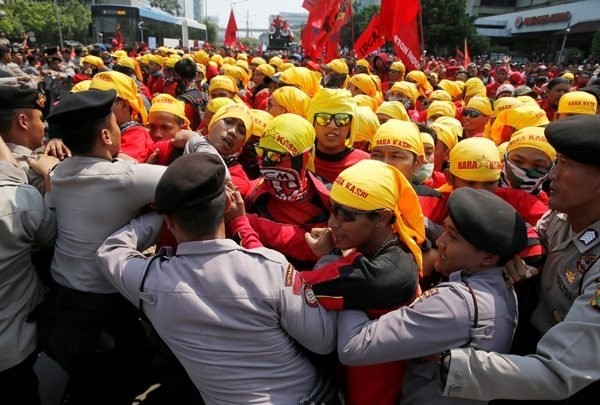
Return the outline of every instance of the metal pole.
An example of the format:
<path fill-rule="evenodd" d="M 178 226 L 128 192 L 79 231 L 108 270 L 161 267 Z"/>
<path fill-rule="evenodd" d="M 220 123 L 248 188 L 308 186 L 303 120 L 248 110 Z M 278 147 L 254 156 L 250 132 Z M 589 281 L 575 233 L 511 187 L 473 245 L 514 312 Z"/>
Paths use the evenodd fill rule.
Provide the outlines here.
<path fill-rule="evenodd" d="M 568 23 L 566 29 L 565 29 L 562 43 L 561 48 L 558 55 L 557 62 L 557 63 L 561 64 L 562 63 L 565 46 L 566 46 L 567 36 L 570 31 L 570 23 Z"/>
<path fill-rule="evenodd" d="M 60 15 L 58 7 L 58 3 L 57 0 L 54 0 L 54 4 L 57 21 L 59 35 L 59 39 L 60 47 L 63 48 L 64 46 L 63 42 L 63 38 L 61 24 Z"/>

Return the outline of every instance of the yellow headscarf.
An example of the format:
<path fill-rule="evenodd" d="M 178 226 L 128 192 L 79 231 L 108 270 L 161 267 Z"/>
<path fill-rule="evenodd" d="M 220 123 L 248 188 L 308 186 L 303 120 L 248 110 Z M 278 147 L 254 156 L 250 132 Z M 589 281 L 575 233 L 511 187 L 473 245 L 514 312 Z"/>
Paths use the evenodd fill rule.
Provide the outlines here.
<path fill-rule="evenodd" d="M 455 147 L 458 142 L 458 138 L 462 136 L 462 126 L 459 121 L 454 118 L 446 117 L 440 117 L 433 123 L 429 126 L 433 129 L 437 136 L 438 140 L 445 144 L 450 150 Z"/>
<path fill-rule="evenodd" d="M 492 105 L 490 101 L 487 97 L 477 96 L 473 96 L 469 101 L 466 107 L 468 109 L 472 109 L 477 111 L 487 116 L 492 116 L 494 112 L 493 111 Z"/>
<path fill-rule="evenodd" d="M 116 63 L 117 66 L 120 66 L 132 69 L 136 77 L 139 81 L 143 81 L 143 77 L 141 69 L 137 60 L 129 57 L 127 56 L 123 56 L 118 59 Z"/>
<path fill-rule="evenodd" d="M 415 104 L 419 96 L 419 91 L 416 85 L 413 83 L 405 81 L 398 81 L 400 82 L 395 82 L 392 86 L 389 91 L 394 91 L 400 93 L 409 99 Z"/>
<path fill-rule="evenodd" d="M 441 101 L 435 100 L 427 107 L 427 119 L 429 119 L 433 116 L 437 115 L 449 117 L 455 117 L 456 113 L 456 106 L 450 101 Z"/>
<path fill-rule="evenodd" d="M 477 137 L 465 139 L 452 148 L 449 155 L 450 173 L 459 178 L 468 181 L 479 181 L 483 182 L 499 180 L 502 165 L 499 152 L 495 143 L 489 139 Z"/>
<path fill-rule="evenodd" d="M 236 65 L 226 64 L 221 65 L 221 71 L 223 75 L 229 76 L 236 80 L 240 81 L 244 87 L 248 87 L 247 86 L 249 82 L 249 77 L 246 71 L 241 67 Z"/>
<path fill-rule="evenodd" d="M 374 112 L 376 112 L 379 105 L 379 102 L 374 98 L 368 96 L 364 94 L 359 94 L 353 97 L 357 104 L 357 106 L 364 106 L 368 107 Z"/>
<path fill-rule="evenodd" d="M 243 105 L 237 103 L 226 105 L 218 109 L 211 119 L 208 125 L 209 132 L 217 121 L 227 118 L 235 118 L 239 119 L 243 122 L 246 129 L 246 140 L 253 134 L 253 117 L 252 117 L 249 109 Z"/>
<path fill-rule="evenodd" d="M 148 114 L 152 114 L 154 112 L 164 112 L 172 114 L 180 118 L 184 121 L 184 126 L 188 126 L 191 124 L 185 114 L 185 103 L 182 101 L 176 99 L 170 95 L 162 93 L 155 96 L 152 100 L 152 104 Z"/>
<path fill-rule="evenodd" d="M 557 113 L 562 114 L 571 114 L 592 115 L 596 114 L 597 106 L 597 102 L 595 96 L 586 92 L 580 91 L 574 91 L 565 94 L 560 97 L 558 106 Z"/>
<path fill-rule="evenodd" d="M 349 91 L 342 89 L 321 88 L 309 102 L 309 110 L 307 116 L 308 122 L 312 124 L 316 113 L 329 113 L 333 114 L 338 113 L 347 113 L 353 116 L 350 126 L 350 131 L 349 136 L 345 143 L 347 147 L 351 147 L 354 142 L 357 130 L 357 123 L 355 119 L 356 115 L 356 103 Z"/>
<path fill-rule="evenodd" d="M 349 83 L 352 84 L 362 91 L 365 94 L 371 97 L 375 97 L 377 92 L 377 88 L 376 83 L 372 80 L 370 75 L 363 73 L 354 75 L 349 79 Z"/>
<path fill-rule="evenodd" d="M 253 57 L 250 62 L 251 65 L 256 65 L 258 66 L 262 64 L 266 64 L 267 63 L 265 59 L 261 57 L 255 56 L 257 57 Z"/>
<path fill-rule="evenodd" d="M 274 76 L 276 72 L 274 67 L 270 65 L 265 63 L 265 64 L 258 65 L 255 70 L 260 72 L 264 75 L 270 78 Z"/>
<path fill-rule="evenodd" d="M 208 54 L 207 52 L 203 50 L 199 50 L 194 54 L 194 58 L 195 62 L 199 63 L 203 65 L 207 65 L 210 59 Z"/>
<path fill-rule="evenodd" d="M 232 99 L 225 97 L 218 97 L 210 100 L 207 104 L 206 109 L 214 114 L 215 113 L 222 107 L 226 105 L 235 104 L 235 103 Z"/>
<path fill-rule="evenodd" d="M 472 86 L 466 88 L 465 93 L 465 99 L 468 100 L 474 97 L 486 97 L 487 95 L 487 90 L 485 86 L 472 85 Z"/>
<path fill-rule="evenodd" d="M 367 74 L 371 74 L 370 66 L 369 62 L 365 59 L 360 59 L 356 61 L 355 65 L 357 66 L 361 66 L 367 69 Z"/>
<path fill-rule="evenodd" d="M 537 101 L 532 97 L 527 95 L 522 95 L 524 96 L 517 96 L 516 99 L 522 102 L 523 105 L 538 105 Z"/>
<path fill-rule="evenodd" d="M 277 103 L 286 109 L 288 113 L 296 114 L 304 118 L 306 118 L 308 114 L 309 104 L 309 97 L 299 89 L 291 86 L 286 86 L 276 89 L 271 95 Z"/>
<path fill-rule="evenodd" d="M 262 110 L 254 109 L 250 109 L 249 111 L 251 115 L 253 120 L 253 124 L 252 135 L 259 136 L 257 137 L 262 137 L 268 124 L 274 117 L 266 111 Z"/>
<path fill-rule="evenodd" d="M 224 61 L 223 57 L 219 54 L 214 54 L 210 57 L 210 61 L 214 62 L 218 65 L 216 66 L 221 66 L 224 62 Z"/>
<path fill-rule="evenodd" d="M 446 79 L 442 79 L 438 84 L 439 87 L 451 95 L 453 99 L 454 99 L 462 95 L 463 90 L 462 89 L 456 82 Z"/>
<path fill-rule="evenodd" d="M 89 90 L 89 88 L 91 84 L 91 80 L 86 80 L 79 82 L 72 87 L 70 91 L 70 93 L 75 93 Z"/>
<path fill-rule="evenodd" d="M 421 96 L 427 97 L 429 93 L 434 89 L 429 82 L 425 73 L 419 70 L 414 70 L 406 73 L 406 78 L 412 81 L 416 82 L 419 92 Z"/>
<path fill-rule="evenodd" d="M 435 142 L 431 134 L 424 132 L 420 132 L 422 142 L 424 146 L 427 145 L 429 145 L 433 147 L 435 146 Z"/>
<path fill-rule="evenodd" d="M 435 90 L 431 92 L 428 99 L 430 102 L 435 100 L 442 101 L 452 101 L 452 97 L 449 93 L 444 90 Z"/>
<path fill-rule="evenodd" d="M 233 96 L 238 93 L 238 89 L 234 79 L 232 77 L 223 75 L 218 75 L 213 77 L 210 81 L 209 88 L 209 93 L 216 89 L 225 90 L 231 92 Z"/>
<path fill-rule="evenodd" d="M 354 142 L 358 142 L 363 141 L 372 142 L 373 137 L 380 125 L 376 113 L 366 106 L 357 106 L 356 110 L 357 132 L 355 137 Z"/>
<path fill-rule="evenodd" d="M 494 103 L 494 116 L 496 116 L 503 111 L 521 106 L 523 103 L 516 98 L 512 97 L 503 97 L 498 99 Z"/>
<path fill-rule="evenodd" d="M 393 229 L 398 235 L 400 239 L 411 251 L 421 274 L 423 265 L 420 245 L 425 241 L 424 219 L 418 198 L 411 184 L 399 170 L 392 166 L 376 160 L 363 160 L 341 172 L 333 184 L 329 197 L 336 202 L 355 209 L 369 211 L 380 209 L 389 209 L 393 211 L 396 219 L 393 225 Z"/>
<path fill-rule="evenodd" d="M 391 70 L 395 70 L 400 72 L 401 76 L 400 81 L 404 80 L 404 78 L 406 70 L 405 65 L 400 61 L 396 61 L 391 64 L 389 69 Z"/>
<path fill-rule="evenodd" d="M 320 87 L 319 83 L 321 78 L 320 73 L 312 71 L 304 67 L 292 67 L 281 73 L 279 80 L 286 84 L 297 87 L 304 92 L 310 97 L 314 96 Z"/>
<path fill-rule="evenodd" d="M 80 66 L 83 66 L 84 63 L 88 63 L 95 66 L 100 69 L 104 67 L 105 66 L 103 60 L 99 57 L 91 55 L 87 55 L 80 60 Z"/>
<path fill-rule="evenodd" d="M 272 57 L 271 57 L 268 63 L 271 65 L 272 65 L 278 70 L 284 62 L 283 61 L 279 56 L 274 56 Z"/>
<path fill-rule="evenodd" d="M 372 147 L 381 146 L 391 146 L 406 150 L 411 152 L 418 156 L 425 157 L 424 148 L 421 136 L 417 125 L 412 122 L 410 122 L 392 119 L 381 125 L 373 138 Z"/>
<path fill-rule="evenodd" d="M 126 100 L 131 109 L 138 115 L 142 124 L 146 125 L 148 121 L 148 113 L 145 107 L 143 98 L 139 92 L 135 80 L 125 74 L 115 71 L 107 71 L 105 72 L 100 72 L 93 77 L 90 84 L 90 89 L 101 90 L 115 90 L 119 98 Z"/>
<path fill-rule="evenodd" d="M 263 135 L 259 141 L 259 146 L 281 152 L 288 153 L 292 156 L 297 156 L 312 148 L 311 156 L 307 165 L 307 169 L 314 173 L 314 155 L 315 131 L 313 126 L 305 119 L 295 114 L 286 113 L 273 118 L 268 124 Z"/>
<path fill-rule="evenodd" d="M 386 115 L 394 119 L 397 119 L 405 121 L 410 121 L 410 118 L 404 106 L 401 102 L 397 101 L 386 101 L 381 104 L 378 108 L 376 112 L 377 114 L 381 114 Z"/>
<path fill-rule="evenodd" d="M 537 105 L 531 105 L 527 104 L 522 106 L 506 110 L 498 114 L 498 115 L 492 126 L 491 133 L 491 139 L 497 144 L 501 143 L 505 125 L 509 126 L 517 130 L 527 127 L 540 126 L 548 125 L 549 121 L 544 110 Z"/>
<path fill-rule="evenodd" d="M 546 154 L 553 162 L 556 158 L 556 151 L 548 142 L 545 136 L 545 129 L 542 127 L 526 127 L 512 134 L 512 135 L 507 147 L 506 152 L 510 152 L 516 149 L 527 147 L 539 150 Z"/>

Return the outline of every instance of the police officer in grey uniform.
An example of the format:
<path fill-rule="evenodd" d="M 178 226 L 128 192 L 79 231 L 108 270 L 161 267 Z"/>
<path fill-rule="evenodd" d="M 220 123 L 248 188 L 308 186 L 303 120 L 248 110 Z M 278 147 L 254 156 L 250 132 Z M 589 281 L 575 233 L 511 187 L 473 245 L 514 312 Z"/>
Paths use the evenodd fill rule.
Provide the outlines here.
<path fill-rule="evenodd" d="M 498 398 L 525 400 L 557 400 L 569 397 L 568 404 L 598 403 L 600 371 L 600 238 L 600 115 L 572 117 L 549 124 L 545 132 L 547 140 L 558 152 L 557 164 L 550 174 L 549 205 L 551 209 L 540 221 L 537 226 L 541 241 L 547 246 L 548 256 L 541 275 L 540 286 L 540 299 L 531 321 L 541 335 L 535 353 L 526 356 L 506 355 L 485 352 L 472 349 L 455 349 L 443 356 L 441 364 L 442 375 L 448 375 L 442 388 L 446 396 L 487 400 Z M 534 271 L 515 259 L 507 269 L 515 281 L 531 276 Z"/>
<path fill-rule="evenodd" d="M 228 199 L 225 187 L 225 167 L 219 157 L 199 152 L 180 157 L 169 166 L 156 189 L 155 205 L 178 242 L 177 256 L 170 256 L 166 250 L 151 258 L 144 257 L 140 251 L 153 244 L 163 223 L 163 218 L 154 212 L 140 217 L 110 236 L 98 250 L 98 263 L 105 276 L 130 302 L 140 306 L 159 334 L 185 368 L 207 404 L 296 404 L 312 390 L 317 381 L 317 369 L 298 344 L 316 353 L 327 354 L 335 349 L 335 313 L 329 313 L 319 305 L 311 288 L 280 253 L 264 248 L 248 250 L 225 238 L 224 213 Z"/>
<path fill-rule="evenodd" d="M 513 289 L 507 285 L 503 277 L 503 265 L 527 245 L 526 223 L 509 204 L 488 191 L 469 188 L 460 188 L 452 193 L 448 201 L 449 216 L 444 222 L 444 231 L 437 241 L 438 254 L 434 269 L 450 278 L 448 282 L 426 291 L 409 306 L 387 313 L 377 320 L 370 321 L 365 313 L 357 311 L 342 311 L 338 319 L 338 354 L 342 363 L 352 365 L 366 365 L 406 359 L 410 359 L 403 382 L 403 397 L 400 404 L 478 404 L 482 402 L 461 399 L 443 398 L 438 391 L 437 362 L 422 358 L 455 347 L 471 347 L 486 351 L 508 352 L 517 322 L 517 302 Z"/>

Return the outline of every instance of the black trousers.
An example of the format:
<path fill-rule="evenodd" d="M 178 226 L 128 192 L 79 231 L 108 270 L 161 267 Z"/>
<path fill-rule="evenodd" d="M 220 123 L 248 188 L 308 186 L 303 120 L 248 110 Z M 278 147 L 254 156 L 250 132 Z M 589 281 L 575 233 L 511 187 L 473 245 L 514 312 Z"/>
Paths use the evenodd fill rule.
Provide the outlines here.
<path fill-rule="evenodd" d="M 33 367 L 37 359 L 37 353 L 33 353 L 22 362 L 6 370 L 0 372 L 0 403 L 7 405 L 39 405 L 40 401 L 38 389 L 38 378 L 34 371 Z"/>

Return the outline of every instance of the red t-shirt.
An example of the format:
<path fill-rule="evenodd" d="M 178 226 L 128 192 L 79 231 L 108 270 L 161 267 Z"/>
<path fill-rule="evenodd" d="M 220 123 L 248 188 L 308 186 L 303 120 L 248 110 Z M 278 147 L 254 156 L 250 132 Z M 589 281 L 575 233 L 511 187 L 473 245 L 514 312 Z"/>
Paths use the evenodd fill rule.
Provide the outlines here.
<path fill-rule="evenodd" d="M 152 147 L 154 143 L 150 137 L 148 130 L 139 124 L 133 124 L 121 132 L 121 152 L 142 163 L 146 162 L 149 155 L 153 151 Z"/>
<path fill-rule="evenodd" d="M 315 166 L 315 173 L 326 181 L 324 182 L 333 183 L 337 177 L 342 171 L 360 161 L 364 159 L 369 159 L 370 155 L 366 152 L 358 149 L 346 149 L 344 152 L 333 155 L 328 155 L 318 151 L 316 151 L 314 164 Z"/>

